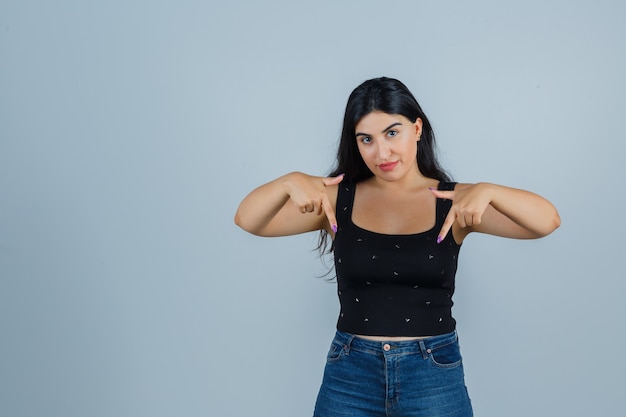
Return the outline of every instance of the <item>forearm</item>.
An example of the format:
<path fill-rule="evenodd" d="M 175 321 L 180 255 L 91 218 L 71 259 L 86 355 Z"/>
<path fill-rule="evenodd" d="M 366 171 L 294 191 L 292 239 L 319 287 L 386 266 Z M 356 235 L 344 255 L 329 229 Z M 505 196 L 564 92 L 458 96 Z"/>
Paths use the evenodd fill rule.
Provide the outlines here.
<path fill-rule="evenodd" d="M 493 184 L 481 183 L 481 185 L 487 189 L 490 196 L 490 205 L 513 222 L 530 233 L 531 237 L 541 237 L 549 234 L 560 226 L 560 217 L 554 205 L 544 198 L 534 193 L 527 191 Z"/>
<path fill-rule="evenodd" d="M 235 223 L 243 229 L 250 233 L 259 235 L 278 213 L 281 209 L 288 201 L 290 197 L 286 191 L 285 182 L 289 176 L 295 174 L 291 173 L 285 175 L 258 187 L 248 194 L 240 204 L 235 215 Z"/>

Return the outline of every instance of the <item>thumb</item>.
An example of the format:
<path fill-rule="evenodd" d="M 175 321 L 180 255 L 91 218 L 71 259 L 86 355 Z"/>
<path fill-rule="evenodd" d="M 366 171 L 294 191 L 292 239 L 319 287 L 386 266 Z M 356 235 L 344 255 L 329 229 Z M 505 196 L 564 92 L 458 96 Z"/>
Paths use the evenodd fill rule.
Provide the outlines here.
<path fill-rule="evenodd" d="M 332 177 L 328 177 L 322 178 L 322 180 L 323 184 L 327 186 L 330 185 L 335 185 L 341 183 L 345 175 L 346 174 L 339 174 L 338 176 Z"/>
<path fill-rule="evenodd" d="M 455 195 L 455 191 L 441 191 L 434 188 L 429 188 L 429 189 L 437 198 L 453 200 Z"/>

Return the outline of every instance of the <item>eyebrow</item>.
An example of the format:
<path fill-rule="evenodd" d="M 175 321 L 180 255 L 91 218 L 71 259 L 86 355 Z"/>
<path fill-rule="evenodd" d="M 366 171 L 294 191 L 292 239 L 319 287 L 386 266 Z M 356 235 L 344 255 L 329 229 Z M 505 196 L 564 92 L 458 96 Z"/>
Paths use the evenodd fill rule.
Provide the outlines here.
<path fill-rule="evenodd" d="M 384 133 L 388 131 L 394 127 L 398 125 L 402 125 L 403 124 L 399 122 L 395 122 L 386 128 L 381 131 L 381 133 Z M 357 132 L 355 135 L 356 136 L 369 136 L 369 134 Z"/>

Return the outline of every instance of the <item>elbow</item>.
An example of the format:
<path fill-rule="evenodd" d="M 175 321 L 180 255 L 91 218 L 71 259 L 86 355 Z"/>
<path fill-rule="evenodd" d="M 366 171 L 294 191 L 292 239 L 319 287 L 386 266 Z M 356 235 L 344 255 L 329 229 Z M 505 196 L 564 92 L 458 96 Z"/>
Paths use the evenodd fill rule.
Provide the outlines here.
<path fill-rule="evenodd" d="M 547 219 L 545 226 L 542 230 L 537 233 L 536 237 L 539 238 L 544 237 L 550 234 L 560 227 L 561 223 L 561 218 L 557 211 L 555 210 L 552 216 Z"/>
<path fill-rule="evenodd" d="M 556 210 L 552 218 L 552 226 L 551 228 L 550 233 L 559 228 L 561 224 L 561 220 L 560 216 Z"/>
<path fill-rule="evenodd" d="M 249 233 L 257 236 L 261 236 L 263 235 L 261 231 L 261 230 L 256 229 L 250 222 L 246 222 L 245 218 L 237 210 L 237 212 L 234 217 L 234 221 L 235 225 L 236 225 L 245 231 Z"/>
<path fill-rule="evenodd" d="M 554 226 L 553 230 L 555 230 L 560 227 L 561 223 L 561 219 L 559 214 L 555 210 L 555 215 L 553 221 L 553 226 Z"/>
<path fill-rule="evenodd" d="M 252 233 L 251 229 L 250 228 L 246 223 L 240 214 L 238 210 L 234 217 L 234 221 L 235 225 L 236 225 L 242 229 L 247 232 Z"/>
<path fill-rule="evenodd" d="M 234 219 L 234 221 L 235 225 L 236 225 L 245 231 L 250 232 L 249 227 L 248 228 L 245 221 L 238 210 L 235 214 Z"/>

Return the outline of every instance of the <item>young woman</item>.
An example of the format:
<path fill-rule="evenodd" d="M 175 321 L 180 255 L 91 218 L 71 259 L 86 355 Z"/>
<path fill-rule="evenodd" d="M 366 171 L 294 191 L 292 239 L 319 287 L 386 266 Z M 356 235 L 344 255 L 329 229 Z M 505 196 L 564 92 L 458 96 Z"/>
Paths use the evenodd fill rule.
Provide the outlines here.
<path fill-rule="evenodd" d="M 282 236 L 320 230 L 322 249 L 326 248 L 331 238 L 341 308 L 335 337 L 331 345 L 314 415 L 318 417 L 357 416 L 472 416 L 472 408 L 465 384 L 454 319 L 451 312 L 458 255 L 461 244 L 469 233 L 480 232 L 504 237 L 525 239 L 545 236 L 560 226 L 560 218 L 554 206 L 544 198 L 530 192 L 487 183 L 468 184 L 452 183 L 437 161 L 432 127 L 413 95 L 401 81 L 384 77 L 366 81 L 354 90 L 348 100 L 338 152 L 336 170 L 326 178 L 296 172 L 290 173 L 255 189 L 243 200 L 235 216 L 235 222 L 246 231 L 261 236 Z"/>

